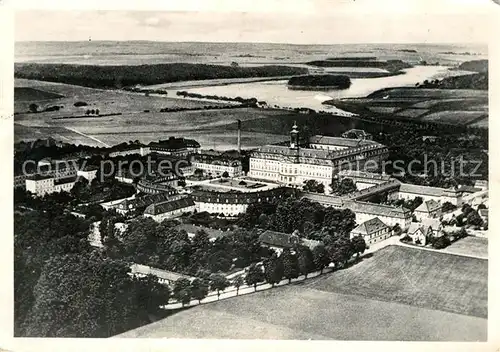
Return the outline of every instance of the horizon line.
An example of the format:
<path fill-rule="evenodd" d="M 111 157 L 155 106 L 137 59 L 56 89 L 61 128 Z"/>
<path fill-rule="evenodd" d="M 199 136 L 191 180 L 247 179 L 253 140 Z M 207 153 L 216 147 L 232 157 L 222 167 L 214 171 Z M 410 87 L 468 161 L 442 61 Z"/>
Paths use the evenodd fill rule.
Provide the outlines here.
<path fill-rule="evenodd" d="M 335 43 L 300 43 L 278 42 L 248 41 L 200 41 L 192 40 L 186 41 L 164 40 L 138 39 L 129 40 L 109 39 L 83 40 L 85 39 L 77 40 L 59 40 L 14 40 L 14 43 L 49 43 L 53 42 L 60 43 L 71 43 L 94 42 L 126 42 L 149 43 L 193 43 L 200 44 L 261 44 L 284 45 L 306 46 L 311 45 L 320 46 L 343 45 L 459 45 L 463 44 L 470 45 L 470 44 L 488 46 L 488 42 L 440 42 L 368 42 Z"/>

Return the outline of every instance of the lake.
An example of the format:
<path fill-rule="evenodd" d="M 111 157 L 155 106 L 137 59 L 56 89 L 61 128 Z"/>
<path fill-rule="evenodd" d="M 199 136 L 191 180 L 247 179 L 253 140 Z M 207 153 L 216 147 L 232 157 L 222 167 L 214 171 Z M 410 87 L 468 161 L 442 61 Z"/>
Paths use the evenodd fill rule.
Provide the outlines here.
<path fill-rule="evenodd" d="M 406 86 L 413 86 L 418 82 L 423 82 L 424 80 L 441 79 L 448 76 L 461 75 L 471 73 L 466 71 L 451 70 L 445 66 L 417 66 L 404 70 L 405 74 L 386 77 L 353 79 L 350 88 L 341 90 L 319 91 L 309 91 L 291 90 L 287 88 L 287 80 L 264 81 L 247 83 L 237 83 L 224 85 L 192 88 L 186 90 L 190 92 L 208 95 L 214 95 L 232 97 L 255 98 L 266 101 L 271 106 L 277 105 L 281 107 L 299 108 L 301 107 L 310 108 L 316 110 L 323 110 L 343 114 L 344 112 L 332 106 L 323 105 L 322 102 L 332 99 L 364 97 L 380 89 L 386 88 Z M 176 91 L 171 91 L 168 95 L 175 96 Z"/>

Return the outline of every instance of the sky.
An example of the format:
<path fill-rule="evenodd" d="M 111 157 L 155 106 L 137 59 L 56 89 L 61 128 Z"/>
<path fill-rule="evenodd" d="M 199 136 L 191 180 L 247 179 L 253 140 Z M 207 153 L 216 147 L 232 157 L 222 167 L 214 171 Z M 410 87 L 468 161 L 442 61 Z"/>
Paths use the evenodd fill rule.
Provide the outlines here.
<path fill-rule="evenodd" d="M 15 15 L 15 41 L 70 41 L 87 40 L 90 36 L 94 40 L 139 40 L 172 41 L 235 42 L 263 42 L 309 44 L 366 43 L 413 43 L 432 42 L 436 43 L 487 42 L 491 31 L 490 15 L 500 7 L 489 0 L 295 0 L 255 0 L 246 2 L 221 0 L 188 0 L 163 3 L 145 0 L 140 8 L 147 11 L 137 11 L 137 1 L 134 8 L 126 1 L 112 5 L 112 1 L 100 0 L 100 11 L 92 10 L 95 1 L 91 0 L 76 9 L 55 1 L 47 1 L 29 5 L 27 0 L 18 0 L 20 5 Z"/>

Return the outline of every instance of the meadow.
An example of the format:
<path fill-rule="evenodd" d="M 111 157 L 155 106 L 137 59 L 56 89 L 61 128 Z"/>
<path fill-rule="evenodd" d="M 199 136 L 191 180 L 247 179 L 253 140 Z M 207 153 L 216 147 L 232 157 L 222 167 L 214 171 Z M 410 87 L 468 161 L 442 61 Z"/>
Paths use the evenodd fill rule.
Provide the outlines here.
<path fill-rule="evenodd" d="M 481 312 L 485 310 L 486 274 L 487 262 L 445 254 L 428 252 L 400 247 L 388 247 L 350 268 L 306 281 L 265 291 L 186 309 L 160 321 L 125 333 L 116 337 L 185 338 L 287 339 L 390 340 L 423 341 L 486 341 L 487 321 Z M 481 317 L 456 314 L 468 310 L 461 303 L 476 307 Z M 455 312 L 450 312 L 449 306 L 456 306 Z M 470 291 L 464 291 L 466 284 Z"/>
<path fill-rule="evenodd" d="M 449 253 L 469 255 L 481 257 L 488 257 L 488 239 L 479 237 L 468 236 L 453 243 L 441 251 Z"/>
<path fill-rule="evenodd" d="M 488 261 L 456 255 L 426 251 L 405 247 L 391 246 L 383 249 L 361 263 L 352 267 L 318 279 L 308 287 L 323 291 L 350 294 L 383 301 L 396 302 L 418 307 L 444 311 L 483 318 L 487 318 L 487 307 Z"/>
<path fill-rule="evenodd" d="M 371 94 L 364 98 L 355 98 L 336 100 L 327 103 L 348 111 L 388 119 L 406 119 L 425 122 L 431 122 L 484 128 L 488 128 L 488 90 L 417 88 L 407 87 L 409 88 L 398 88 L 382 89 Z"/>
<path fill-rule="evenodd" d="M 238 119 L 243 122 L 270 117 L 278 118 L 284 114 L 291 115 L 291 113 L 274 110 L 265 110 L 249 108 L 210 109 L 206 107 L 216 107 L 229 106 L 225 103 L 207 102 L 173 97 L 147 96 L 143 94 L 114 90 L 103 90 L 64 84 L 20 79 L 15 80 L 16 87 L 28 88 L 51 94 L 63 95 L 63 97 L 46 100 L 29 100 L 15 101 L 14 133 L 15 141 L 52 137 L 71 143 L 105 146 L 136 140 L 147 143 L 172 136 L 181 136 L 198 140 L 207 149 L 216 146 L 221 149 L 236 148 L 237 133 L 234 127 Z M 242 143 L 245 148 L 252 148 L 268 143 L 282 141 L 287 131 L 273 132 L 268 130 L 252 131 L 242 134 Z M 55 105 L 65 106 L 58 111 L 32 113 L 27 112 L 31 103 L 39 104 L 39 111 Z M 84 117 L 87 109 L 99 109 L 100 114 L 121 114 L 116 116 Z M 163 108 L 194 109 L 189 111 L 169 112 L 159 112 Z M 86 102 L 87 106 L 75 107 L 74 103 L 80 101 Z M 62 117 L 79 117 L 68 119 L 59 119 Z"/>

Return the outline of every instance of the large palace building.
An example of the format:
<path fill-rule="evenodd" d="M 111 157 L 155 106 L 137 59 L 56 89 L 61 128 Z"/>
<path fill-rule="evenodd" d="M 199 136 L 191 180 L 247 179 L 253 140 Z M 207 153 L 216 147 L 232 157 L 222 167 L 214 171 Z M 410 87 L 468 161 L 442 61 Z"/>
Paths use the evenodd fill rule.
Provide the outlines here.
<path fill-rule="evenodd" d="M 248 176 L 259 179 L 277 182 L 292 187 L 300 187 L 308 180 L 315 180 L 324 184 L 326 189 L 332 182 L 332 178 L 341 170 L 355 170 L 368 166 L 367 162 L 372 160 L 373 164 L 369 167 L 375 167 L 388 157 L 388 147 L 371 140 L 323 136 L 313 136 L 306 147 L 299 145 L 299 133 L 298 128 L 295 123 L 290 133 L 290 145 L 266 145 L 253 152 L 250 159 L 250 167 Z"/>

